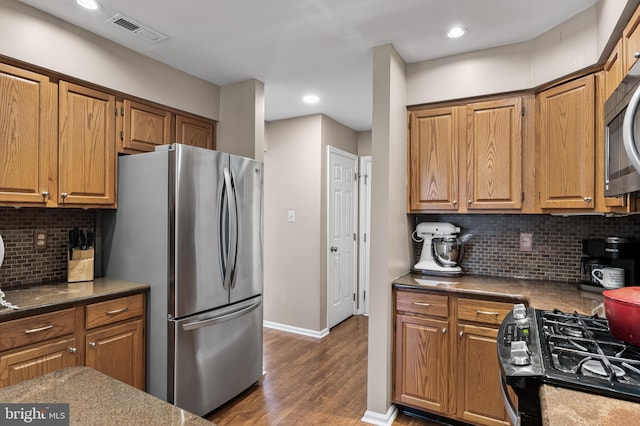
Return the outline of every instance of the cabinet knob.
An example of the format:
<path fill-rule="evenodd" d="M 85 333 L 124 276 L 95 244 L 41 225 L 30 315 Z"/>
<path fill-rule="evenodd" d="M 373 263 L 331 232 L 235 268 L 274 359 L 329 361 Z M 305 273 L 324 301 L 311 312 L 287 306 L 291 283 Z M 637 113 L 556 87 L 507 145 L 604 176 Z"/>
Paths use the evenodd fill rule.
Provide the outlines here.
<path fill-rule="evenodd" d="M 45 200 L 49 197 L 49 193 L 47 191 L 43 191 L 41 194 L 43 198 L 43 200 Z"/>
<path fill-rule="evenodd" d="M 459 333 L 459 337 L 462 338 L 464 335 L 464 331 L 460 331 Z"/>
<path fill-rule="evenodd" d="M 442 334 L 446 334 L 447 330 L 446 326 L 445 328 L 444 326 L 441 330 Z"/>
<path fill-rule="evenodd" d="M 634 54 L 634 58 L 640 58 L 640 52 L 635 52 Z"/>
<path fill-rule="evenodd" d="M 472 200 L 470 198 L 468 201 L 468 205 L 471 205 L 472 204 Z"/>
<path fill-rule="evenodd" d="M 96 346 L 96 343 L 92 341 L 90 343 L 89 341 L 89 346 L 93 348 L 94 347 Z"/>
<path fill-rule="evenodd" d="M 69 350 L 70 353 L 75 354 L 77 352 L 77 348 L 73 347 L 70 347 Z"/>
<path fill-rule="evenodd" d="M 338 248 L 334 246 L 333 245 L 330 249 L 331 252 L 337 252 L 338 250 Z"/>
<path fill-rule="evenodd" d="M 584 197 L 584 201 L 586 202 L 590 202 L 592 201 L 592 197 Z"/>
<path fill-rule="evenodd" d="M 66 192 L 64 192 L 60 194 L 62 199 L 64 200 L 65 199 L 69 196 L 68 195 Z"/>
<path fill-rule="evenodd" d="M 455 207 L 457 204 L 457 200 L 453 200 L 453 206 Z"/>

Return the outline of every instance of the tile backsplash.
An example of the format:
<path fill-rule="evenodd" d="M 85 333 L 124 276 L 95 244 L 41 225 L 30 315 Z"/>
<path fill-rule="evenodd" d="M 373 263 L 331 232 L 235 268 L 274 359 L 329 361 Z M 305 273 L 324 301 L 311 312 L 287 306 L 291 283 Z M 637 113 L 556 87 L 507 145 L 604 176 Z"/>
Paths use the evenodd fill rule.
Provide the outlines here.
<path fill-rule="evenodd" d="M 9 289 L 23 286 L 53 283 L 66 281 L 67 275 L 68 230 L 74 227 L 95 228 L 96 222 L 96 210 L 71 209 L 19 208 L 1 207 L 0 212 L 0 235 L 4 239 L 5 251 L 5 257 L 0 272 L 0 288 Z M 45 250 L 39 251 L 34 249 L 34 233 L 38 230 L 47 231 L 47 246 Z"/>
<path fill-rule="evenodd" d="M 588 238 L 604 238 L 608 236 L 627 236 L 640 237 L 640 215 L 633 215 L 622 217 L 608 217 L 597 215 L 558 216 L 554 215 L 491 215 L 435 214 L 433 215 L 415 215 L 415 223 L 427 221 L 449 222 L 461 228 L 461 232 L 472 232 L 474 237 L 465 245 L 465 254 L 461 265 L 464 271 L 472 274 L 560 281 L 576 283 L 580 281 L 580 260 L 582 256 L 582 240 Z M 532 251 L 528 252 L 519 250 L 521 233 L 533 233 Z M 414 243 L 416 259 L 420 252 L 421 244 Z"/>

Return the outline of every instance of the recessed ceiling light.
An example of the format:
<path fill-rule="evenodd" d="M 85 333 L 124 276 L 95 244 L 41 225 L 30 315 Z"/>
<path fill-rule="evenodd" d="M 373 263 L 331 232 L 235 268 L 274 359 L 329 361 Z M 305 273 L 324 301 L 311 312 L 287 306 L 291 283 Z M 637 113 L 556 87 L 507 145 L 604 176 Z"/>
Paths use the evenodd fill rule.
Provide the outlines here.
<path fill-rule="evenodd" d="M 311 94 L 309 95 L 305 95 L 303 98 L 303 102 L 307 103 L 308 104 L 314 104 L 319 102 L 320 98 L 316 95 Z"/>
<path fill-rule="evenodd" d="M 101 5 L 95 0 L 77 0 L 77 4 L 87 9 L 94 10 L 98 9 Z"/>
<path fill-rule="evenodd" d="M 457 38 L 462 36 L 466 33 L 466 29 L 461 27 L 454 27 L 450 29 L 447 35 L 450 38 Z"/>

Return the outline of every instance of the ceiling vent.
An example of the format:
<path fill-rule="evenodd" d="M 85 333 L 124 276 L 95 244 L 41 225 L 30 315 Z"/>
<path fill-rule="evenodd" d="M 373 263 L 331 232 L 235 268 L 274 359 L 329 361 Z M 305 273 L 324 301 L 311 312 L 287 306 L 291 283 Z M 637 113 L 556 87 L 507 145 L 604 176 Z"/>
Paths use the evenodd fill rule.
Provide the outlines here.
<path fill-rule="evenodd" d="M 112 17 L 107 19 L 106 22 L 114 23 L 144 39 L 151 42 L 156 42 L 161 41 L 167 38 L 167 36 L 144 25 L 132 19 L 121 14 L 117 14 Z"/>

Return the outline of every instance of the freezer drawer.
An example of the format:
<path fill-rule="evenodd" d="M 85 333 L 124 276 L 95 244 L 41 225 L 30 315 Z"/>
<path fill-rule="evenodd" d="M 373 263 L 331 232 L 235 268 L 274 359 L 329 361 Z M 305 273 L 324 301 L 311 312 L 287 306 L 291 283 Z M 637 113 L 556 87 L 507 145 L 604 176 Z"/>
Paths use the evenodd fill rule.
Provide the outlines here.
<path fill-rule="evenodd" d="M 170 329 L 175 341 L 173 369 L 169 376 L 173 379 L 173 385 L 169 392 L 169 401 L 182 408 L 199 415 L 203 415 L 215 409 L 257 382 L 262 373 L 262 329 L 263 318 L 262 295 L 249 300 L 177 321 L 169 321 Z"/>

